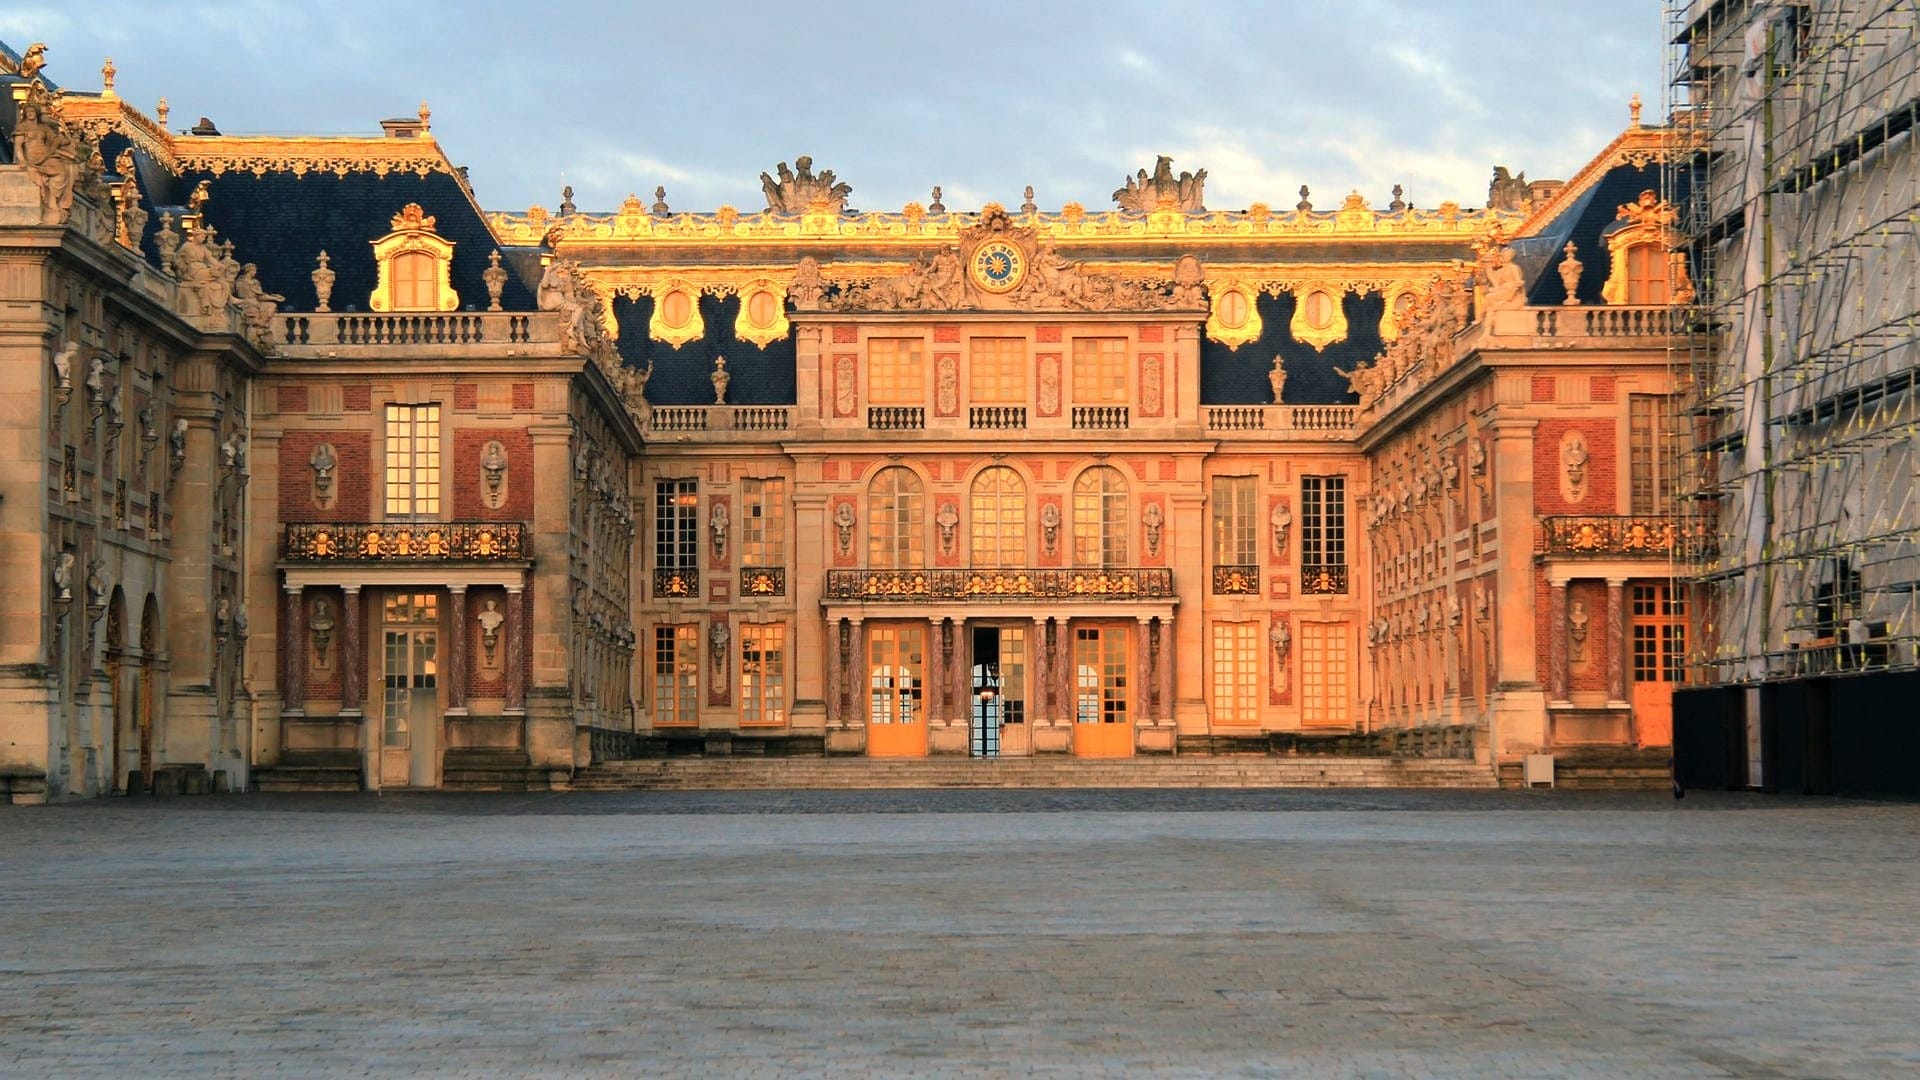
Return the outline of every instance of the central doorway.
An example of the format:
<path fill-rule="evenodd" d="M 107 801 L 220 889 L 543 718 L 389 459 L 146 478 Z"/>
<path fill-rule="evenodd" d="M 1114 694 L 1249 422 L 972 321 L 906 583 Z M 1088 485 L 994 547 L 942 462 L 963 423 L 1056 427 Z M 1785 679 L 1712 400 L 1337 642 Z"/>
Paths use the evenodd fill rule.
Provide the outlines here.
<path fill-rule="evenodd" d="M 384 693 L 379 775 L 381 787 L 434 787 L 440 708 L 437 685 L 439 626 L 437 596 L 430 593 L 386 594 L 383 604 L 383 633 Z"/>
<path fill-rule="evenodd" d="M 1674 685 L 1681 680 L 1686 648 L 1686 595 L 1668 584 L 1633 584 L 1631 606 L 1631 697 L 1635 742 L 1641 746 L 1672 745 L 1672 694 Z"/>
<path fill-rule="evenodd" d="M 1020 627 L 975 626 L 971 632 L 971 689 L 970 754 L 975 757 L 996 757 L 1001 753 L 1002 726 L 1025 724 L 1024 698 L 1025 630 Z"/>

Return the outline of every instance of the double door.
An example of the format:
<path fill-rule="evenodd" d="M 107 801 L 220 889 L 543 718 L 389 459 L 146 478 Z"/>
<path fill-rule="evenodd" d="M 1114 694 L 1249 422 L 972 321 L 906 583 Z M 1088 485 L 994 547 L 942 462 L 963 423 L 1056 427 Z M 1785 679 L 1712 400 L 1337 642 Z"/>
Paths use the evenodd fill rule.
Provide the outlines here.
<path fill-rule="evenodd" d="M 438 597 L 431 593 L 388 593 L 383 599 L 383 718 L 378 754 L 380 787 L 435 787 L 442 711 L 438 685 L 440 634 Z"/>
<path fill-rule="evenodd" d="M 975 757 L 996 757 L 1001 753 L 1004 726 L 1025 724 L 1026 628 L 977 626 L 970 629 L 970 754 Z"/>

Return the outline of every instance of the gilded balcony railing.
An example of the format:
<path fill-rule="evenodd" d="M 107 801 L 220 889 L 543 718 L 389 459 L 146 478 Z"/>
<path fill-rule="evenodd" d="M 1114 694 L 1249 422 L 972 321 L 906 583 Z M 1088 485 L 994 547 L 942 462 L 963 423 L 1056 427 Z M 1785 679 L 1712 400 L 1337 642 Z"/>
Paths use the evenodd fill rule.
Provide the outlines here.
<path fill-rule="evenodd" d="M 1306 594 L 1344 594 L 1348 592 L 1348 567 L 1344 564 L 1303 564 L 1301 568 L 1301 593 Z"/>
<path fill-rule="evenodd" d="M 700 590 L 698 569 L 694 567 L 655 568 L 652 577 L 652 596 L 657 599 L 680 598 L 698 598 Z"/>
<path fill-rule="evenodd" d="M 1164 568 L 983 568 L 975 569 L 836 570 L 827 573 L 825 596 L 829 600 L 876 602 L 1014 602 L 1046 599 L 1116 601 L 1173 598 L 1172 570 Z"/>
<path fill-rule="evenodd" d="M 1259 566 L 1245 565 L 1212 565 L 1212 594 L 1217 595 L 1257 595 L 1259 591 Z"/>
<path fill-rule="evenodd" d="M 324 562 L 404 561 L 518 561 L 531 558 L 530 543 L 521 523 L 424 522 L 418 523 L 297 523 L 284 526 L 283 557 L 289 561 Z"/>
<path fill-rule="evenodd" d="M 1553 516 L 1542 519 L 1541 549 L 1545 554 L 1664 558 L 1672 556 L 1689 557 L 1705 554 L 1708 540 L 1704 530 L 1690 529 L 1674 518 L 1652 515 L 1636 516 L 1583 515 L 1579 516 Z"/>
<path fill-rule="evenodd" d="M 783 567 L 744 566 L 740 568 L 739 592 L 744 596 L 784 596 L 786 592 L 786 575 Z"/>

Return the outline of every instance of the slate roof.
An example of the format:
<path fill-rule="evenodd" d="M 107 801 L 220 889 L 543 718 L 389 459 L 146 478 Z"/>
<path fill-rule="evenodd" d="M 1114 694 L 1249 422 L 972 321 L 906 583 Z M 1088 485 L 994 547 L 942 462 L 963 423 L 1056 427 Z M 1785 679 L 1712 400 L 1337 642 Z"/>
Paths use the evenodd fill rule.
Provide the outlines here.
<path fill-rule="evenodd" d="M 1603 305 L 1601 290 L 1609 275 L 1610 257 L 1603 237 L 1616 222 L 1618 206 L 1634 202 L 1643 190 L 1661 191 L 1661 169 L 1652 163 L 1641 167 L 1618 165 L 1537 234 L 1514 242 L 1516 260 L 1532 283 L 1527 293 L 1530 305 L 1559 305 L 1566 299 L 1566 290 L 1558 268 L 1564 260 L 1564 246 L 1570 239 L 1583 266 L 1578 292 L 1583 305 Z"/>
<path fill-rule="evenodd" d="M 617 346 L 623 361 L 630 366 L 654 369 L 647 385 L 647 400 L 654 405 L 712 405 L 714 401 L 710 378 L 716 356 L 725 356 L 730 377 L 727 404 L 750 405 L 796 404 L 797 350 L 792 334 L 763 348 L 734 336 L 734 324 L 740 313 L 740 297 L 701 295 L 698 308 L 705 327 L 705 336 L 676 348 L 648 337 L 648 323 L 653 313 L 654 299 L 646 296 L 637 301 L 617 296 L 612 307 L 620 328 Z"/>

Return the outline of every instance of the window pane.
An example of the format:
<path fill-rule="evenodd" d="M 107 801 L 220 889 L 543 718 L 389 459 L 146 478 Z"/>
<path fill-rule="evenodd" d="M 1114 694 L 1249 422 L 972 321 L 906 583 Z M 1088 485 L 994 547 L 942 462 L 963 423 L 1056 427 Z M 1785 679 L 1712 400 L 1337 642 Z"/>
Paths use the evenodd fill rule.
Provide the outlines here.
<path fill-rule="evenodd" d="M 1128 498 L 1125 483 L 1118 471 L 1109 466 L 1099 466 L 1082 473 L 1075 483 L 1073 512 L 1075 564 L 1080 566 L 1101 567 L 1127 566 L 1131 525 L 1128 514 Z"/>
<path fill-rule="evenodd" d="M 972 484 L 970 512 L 971 542 L 971 565 L 978 567 L 1015 567 L 1024 565 L 1026 560 L 1026 542 L 1025 525 L 1026 493 L 1023 479 L 1012 468 L 997 466 L 981 471 Z"/>
<path fill-rule="evenodd" d="M 871 568 L 888 569 L 917 569 L 924 565 L 924 528 L 922 486 L 918 475 L 906 468 L 895 466 L 880 470 L 869 487 L 867 521 L 869 536 L 868 563 Z"/>
<path fill-rule="evenodd" d="M 1073 363 L 1072 378 L 1074 403 L 1086 405 L 1109 404 L 1125 404 L 1128 400 L 1128 391 L 1125 338 L 1076 338 L 1073 343 Z"/>
<path fill-rule="evenodd" d="M 877 338 L 868 340 L 869 402 L 875 405 L 922 406 L 925 398 L 925 373 L 922 361 L 921 340 L 917 338 Z"/>
<path fill-rule="evenodd" d="M 1216 477 L 1213 483 L 1212 506 L 1213 538 L 1213 564 L 1218 565 L 1251 565 L 1258 561 L 1255 528 L 1255 477 Z"/>
<path fill-rule="evenodd" d="M 1025 340 L 1020 338 L 973 338 L 970 343 L 969 366 L 969 396 L 972 403 L 978 405 L 1023 405 L 1027 403 Z"/>

